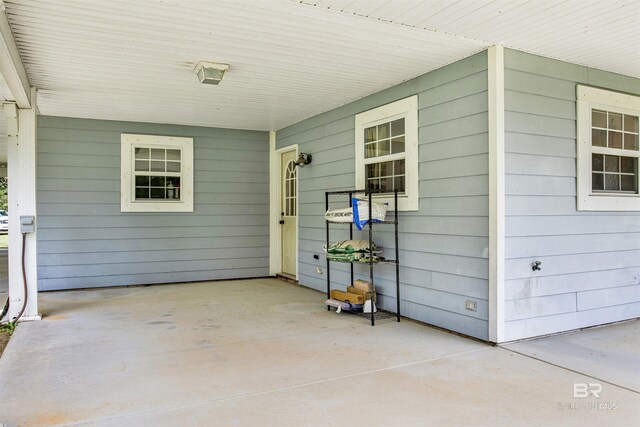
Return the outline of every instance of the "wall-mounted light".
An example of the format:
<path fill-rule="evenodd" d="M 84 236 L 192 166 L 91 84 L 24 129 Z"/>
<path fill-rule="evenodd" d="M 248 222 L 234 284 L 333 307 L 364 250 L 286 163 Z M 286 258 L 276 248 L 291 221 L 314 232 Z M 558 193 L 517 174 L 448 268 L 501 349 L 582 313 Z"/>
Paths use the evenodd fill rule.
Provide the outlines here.
<path fill-rule="evenodd" d="M 311 163 L 312 162 L 312 158 L 311 154 L 305 153 L 300 153 L 299 157 L 295 163 L 296 166 L 303 167 Z"/>
<path fill-rule="evenodd" d="M 226 72 L 229 68 L 229 64 L 200 61 L 196 66 L 194 70 L 200 82 L 204 84 L 212 84 L 217 85 L 223 78 Z"/>

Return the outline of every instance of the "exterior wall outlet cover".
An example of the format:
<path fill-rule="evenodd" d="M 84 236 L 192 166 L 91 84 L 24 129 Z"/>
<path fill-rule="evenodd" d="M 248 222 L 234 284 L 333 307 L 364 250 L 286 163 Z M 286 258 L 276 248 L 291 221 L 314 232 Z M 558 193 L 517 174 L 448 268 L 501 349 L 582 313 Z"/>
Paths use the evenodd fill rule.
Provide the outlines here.
<path fill-rule="evenodd" d="M 465 304 L 465 308 L 468 310 L 473 311 L 477 311 L 477 303 L 476 301 L 466 300 Z"/>

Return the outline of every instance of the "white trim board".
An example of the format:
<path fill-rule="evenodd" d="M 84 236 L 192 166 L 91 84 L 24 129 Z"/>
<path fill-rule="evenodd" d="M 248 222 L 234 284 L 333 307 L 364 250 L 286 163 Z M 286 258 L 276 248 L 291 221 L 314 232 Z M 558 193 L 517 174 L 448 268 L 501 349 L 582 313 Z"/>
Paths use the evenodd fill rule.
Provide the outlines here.
<path fill-rule="evenodd" d="M 505 295 L 505 179 L 505 110 L 504 87 L 504 46 L 497 45 L 488 48 L 488 100 L 489 132 L 489 295 L 489 340 L 496 343 L 504 342 L 505 337 L 505 321 L 504 317 Z"/>
<path fill-rule="evenodd" d="M 25 68 L 21 59 L 19 51 L 15 42 L 9 22 L 3 4 L 3 9 L 0 13 L 0 73 L 6 82 L 9 89 L 18 107 L 24 109 L 32 108 L 35 112 L 36 108 L 35 92 L 31 88 Z"/>
<path fill-rule="evenodd" d="M 270 238 L 269 253 L 269 275 L 274 276 L 277 274 L 279 257 L 279 240 L 277 237 L 278 228 L 277 215 L 279 198 L 276 198 L 279 192 L 279 186 L 277 180 L 274 176 L 274 171 L 280 169 L 275 167 L 277 162 L 279 164 L 279 159 L 276 159 L 276 131 L 272 129 L 269 133 L 269 164 L 270 176 L 269 180 L 270 203 L 269 234 Z"/>

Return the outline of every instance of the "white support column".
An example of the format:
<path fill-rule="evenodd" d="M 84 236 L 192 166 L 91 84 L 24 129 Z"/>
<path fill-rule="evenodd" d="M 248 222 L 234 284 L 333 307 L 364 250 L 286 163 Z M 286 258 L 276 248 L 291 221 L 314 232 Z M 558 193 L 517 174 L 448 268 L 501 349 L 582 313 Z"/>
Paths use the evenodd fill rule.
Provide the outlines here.
<path fill-rule="evenodd" d="M 20 228 L 20 217 L 27 215 L 36 216 L 36 232 L 27 234 L 25 244 L 25 267 L 28 289 L 28 303 L 20 321 L 39 319 L 38 310 L 37 277 L 37 228 L 36 203 L 36 125 L 35 90 L 32 94 L 32 108 L 24 109 L 18 109 L 15 104 L 5 104 L 5 114 L 7 119 L 8 139 L 8 190 L 9 224 L 9 248 L 8 252 L 9 272 L 9 296 L 10 300 L 9 319 L 14 319 L 19 313 L 24 302 L 24 284 L 22 272 L 22 252 L 23 238 Z"/>
<path fill-rule="evenodd" d="M 489 340 L 498 343 L 503 342 L 505 335 L 505 320 L 504 316 L 505 296 L 505 112 L 504 89 L 504 51 L 503 46 L 498 45 L 488 48 L 488 106 L 489 128 L 489 291 Z"/>

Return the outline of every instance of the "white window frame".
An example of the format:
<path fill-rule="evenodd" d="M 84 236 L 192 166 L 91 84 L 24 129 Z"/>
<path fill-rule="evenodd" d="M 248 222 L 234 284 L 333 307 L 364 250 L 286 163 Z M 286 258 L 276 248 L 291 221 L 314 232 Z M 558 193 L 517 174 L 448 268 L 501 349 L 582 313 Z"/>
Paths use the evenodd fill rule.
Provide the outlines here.
<path fill-rule="evenodd" d="M 364 130 L 369 127 L 403 118 L 405 119 L 405 155 L 393 156 L 389 160 L 405 159 L 405 193 L 398 196 L 398 211 L 417 211 L 419 207 L 418 147 L 418 97 L 416 95 L 358 114 L 355 118 L 355 174 L 356 188 L 365 189 L 365 157 Z M 375 197 L 377 202 L 389 203 L 389 209 L 394 210 L 393 197 L 387 193 Z"/>
<path fill-rule="evenodd" d="M 640 194 L 592 192 L 592 154 L 591 127 L 592 109 L 602 110 L 624 114 L 640 116 L 640 97 L 581 85 L 577 85 L 577 204 L 578 210 L 589 211 L 640 211 Z M 608 149 L 604 151 L 611 150 L 612 155 L 633 157 L 632 152 L 626 150 Z M 640 189 L 640 181 L 637 187 Z M 639 156 L 637 151 L 635 157 Z"/>
<path fill-rule="evenodd" d="M 193 212 L 194 207 L 193 198 L 193 138 L 152 135 L 121 134 L 121 212 Z M 135 200 L 134 171 L 135 157 L 133 153 L 136 147 L 146 147 L 181 150 L 181 180 L 180 185 L 181 199 L 177 201 L 151 200 L 139 201 Z"/>

